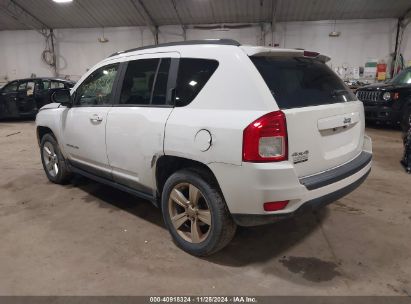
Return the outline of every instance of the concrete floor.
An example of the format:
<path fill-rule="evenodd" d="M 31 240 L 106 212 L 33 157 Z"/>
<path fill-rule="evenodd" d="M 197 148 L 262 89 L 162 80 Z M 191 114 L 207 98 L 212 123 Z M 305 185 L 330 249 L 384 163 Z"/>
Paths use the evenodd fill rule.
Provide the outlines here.
<path fill-rule="evenodd" d="M 404 173 L 399 163 L 402 151 L 400 132 L 395 130 L 367 129 L 368 134 L 373 138 L 375 154 L 373 171 L 365 184 L 350 195 L 331 205 L 317 214 L 308 214 L 302 217 L 263 227 L 240 229 L 232 243 L 223 251 L 210 258 L 204 259 L 195 258 L 176 248 L 163 224 L 160 212 L 147 202 L 83 178 L 75 178 L 72 185 L 61 186 L 50 183 L 43 172 L 35 137 L 34 122 L 0 122 L 0 295 L 210 295 L 214 294 L 235 295 L 411 295 L 411 176 Z"/>

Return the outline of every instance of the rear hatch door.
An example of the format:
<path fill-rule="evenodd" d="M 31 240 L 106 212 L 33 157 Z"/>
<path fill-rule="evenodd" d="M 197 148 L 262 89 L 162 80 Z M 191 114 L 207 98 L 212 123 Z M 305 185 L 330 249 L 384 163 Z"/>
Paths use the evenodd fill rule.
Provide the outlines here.
<path fill-rule="evenodd" d="M 282 54 L 282 56 L 254 56 L 250 57 L 266 83 L 279 107 L 286 114 L 288 136 L 289 160 L 294 163 L 298 176 L 302 177 L 319 173 L 341 165 L 351 160 L 361 153 L 362 149 L 364 133 L 364 122 L 363 105 L 337 75 L 321 59 L 308 57 Z"/>

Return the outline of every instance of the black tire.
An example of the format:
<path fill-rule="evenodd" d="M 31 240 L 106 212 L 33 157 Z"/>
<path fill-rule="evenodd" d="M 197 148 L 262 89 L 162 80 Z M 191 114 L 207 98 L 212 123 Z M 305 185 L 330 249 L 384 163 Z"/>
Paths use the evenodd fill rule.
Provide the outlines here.
<path fill-rule="evenodd" d="M 185 169 L 172 174 L 167 180 L 163 189 L 161 202 L 164 221 L 175 243 L 183 250 L 195 256 L 208 256 L 220 250 L 228 244 L 234 236 L 236 231 L 236 226 L 229 212 L 223 197 L 219 190 L 218 186 L 211 176 L 201 170 L 191 169 Z M 188 241 L 180 235 L 182 232 L 177 230 L 174 226 L 171 219 L 171 212 L 169 208 L 172 202 L 169 203 L 171 193 L 175 188 L 183 184 L 187 184 L 192 185 L 199 190 L 203 201 L 207 203 L 208 210 L 211 215 L 211 225 L 206 225 L 200 221 L 201 225 L 206 226 L 208 233 L 206 237 L 203 241 L 196 243 Z M 193 220 L 188 219 L 183 225 L 193 225 Z M 192 235 L 190 232 L 187 233 Z"/>
<path fill-rule="evenodd" d="M 72 174 L 67 167 L 66 162 L 60 150 L 56 138 L 51 134 L 46 134 L 41 138 L 40 149 L 40 153 L 44 171 L 45 171 L 47 178 L 52 182 L 58 184 L 65 184 L 71 180 Z M 53 163 L 55 163 L 58 167 L 57 173 L 53 174 L 48 168 L 48 160 L 45 154 L 47 153 L 45 147 L 49 147 L 52 146 L 54 151 L 53 155 L 54 157 L 50 156 L 50 158 L 53 158 Z M 53 171 L 56 172 L 56 170 Z"/>
<path fill-rule="evenodd" d="M 401 125 L 403 131 L 406 132 L 409 130 L 411 123 L 411 105 L 409 105 L 405 110 L 402 118 Z"/>

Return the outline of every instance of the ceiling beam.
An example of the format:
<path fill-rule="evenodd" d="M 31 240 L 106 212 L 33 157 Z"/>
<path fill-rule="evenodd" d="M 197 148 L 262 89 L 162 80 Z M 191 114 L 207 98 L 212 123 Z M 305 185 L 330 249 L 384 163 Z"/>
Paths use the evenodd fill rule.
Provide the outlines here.
<path fill-rule="evenodd" d="M 401 24 L 403 28 L 407 27 L 407 26 L 411 21 L 411 8 L 409 8 L 405 13 L 404 15 L 400 17 Z"/>
<path fill-rule="evenodd" d="M 0 9 L 4 11 L 8 15 L 14 19 L 21 24 L 38 32 L 42 35 L 46 37 L 48 36 L 48 31 L 52 28 L 46 24 L 31 13 L 29 11 L 13 0 L 9 0 L 7 3 L 0 5 Z"/>
<path fill-rule="evenodd" d="M 183 37 L 185 41 L 186 39 L 186 27 L 182 21 L 182 19 L 177 8 L 177 5 L 175 0 L 171 0 L 175 13 L 176 13 L 177 19 L 179 23 L 182 28 L 183 32 Z"/>
<path fill-rule="evenodd" d="M 76 5 L 80 7 L 89 17 L 93 22 L 99 26 L 99 27 L 104 28 L 104 26 L 101 22 L 100 24 L 99 20 L 90 12 L 91 11 L 87 9 L 80 1 L 76 1 L 75 4 Z"/>
<path fill-rule="evenodd" d="M 154 37 L 154 40 L 155 44 L 158 44 L 158 26 L 152 17 L 149 13 L 143 2 L 140 0 L 130 0 L 133 5 L 143 19 L 146 25 L 151 31 Z"/>
<path fill-rule="evenodd" d="M 278 0 L 272 0 L 272 7 L 271 24 L 271 30 L 274 34 L 276 28 L 277 10 L 278 4 Z"/>

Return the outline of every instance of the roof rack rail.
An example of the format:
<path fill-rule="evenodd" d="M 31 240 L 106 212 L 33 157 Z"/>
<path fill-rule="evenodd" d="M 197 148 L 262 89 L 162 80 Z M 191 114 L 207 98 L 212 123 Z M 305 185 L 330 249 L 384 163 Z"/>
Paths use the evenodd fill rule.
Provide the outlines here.
<path fill-rule="evenodd" d="M 152 45 L 135 48 L 124 51 L 116 52 L 109 56 L 110 57 L 125 53 L 142 50 L 155 48 L 162 47 L 174 46 L 191 45 L 202 45 L 206 44 L 219 45 L 226 45 L 239 46 L 241 45 L 238 41 L 230 39 L 206 39 L 202 40 L 191 40 L 175 42 L 165 43 L 160 44 L 156 45 Z"/>

